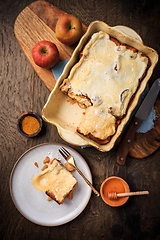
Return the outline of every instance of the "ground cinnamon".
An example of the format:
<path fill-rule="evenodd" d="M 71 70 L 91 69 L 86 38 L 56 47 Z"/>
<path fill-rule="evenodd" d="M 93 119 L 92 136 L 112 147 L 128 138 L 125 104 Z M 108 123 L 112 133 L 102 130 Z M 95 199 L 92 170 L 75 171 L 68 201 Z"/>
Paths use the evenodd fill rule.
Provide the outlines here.
<path fill-rule="evenodd" d="M 22 128 L 25 133 L 31 135 L 37 132 L 40 127 L 40 125 L 37 119 L 31 116 L 26 116 L 22 121 Z"/>

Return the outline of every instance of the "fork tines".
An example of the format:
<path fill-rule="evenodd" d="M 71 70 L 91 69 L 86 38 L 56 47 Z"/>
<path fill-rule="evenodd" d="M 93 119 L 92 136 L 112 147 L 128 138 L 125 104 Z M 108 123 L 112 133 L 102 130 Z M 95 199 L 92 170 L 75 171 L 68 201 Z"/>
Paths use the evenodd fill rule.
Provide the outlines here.
<path fill-rule="evenodd" d="M 70 153 L 63 147 L 59 149 L 59 151 L 64 158 L 67 159 L 70 155 Z"/>

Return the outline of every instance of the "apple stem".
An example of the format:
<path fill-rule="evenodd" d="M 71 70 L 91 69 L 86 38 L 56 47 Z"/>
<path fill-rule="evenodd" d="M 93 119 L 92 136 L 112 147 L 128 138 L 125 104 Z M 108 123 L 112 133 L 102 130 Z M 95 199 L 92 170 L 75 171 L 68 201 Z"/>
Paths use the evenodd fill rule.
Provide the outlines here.
<path fill-rule="evenodd" d="M 74 27 L 72 27 L 71 23 L 69 26 L 69 30 L 74 29 L 76 28 Z"/>
<path fill-rule="evenodd" d="M 42 54 L 46 54 L 47 50 L 44 48 L 42 48 L 41 51 Z"/>

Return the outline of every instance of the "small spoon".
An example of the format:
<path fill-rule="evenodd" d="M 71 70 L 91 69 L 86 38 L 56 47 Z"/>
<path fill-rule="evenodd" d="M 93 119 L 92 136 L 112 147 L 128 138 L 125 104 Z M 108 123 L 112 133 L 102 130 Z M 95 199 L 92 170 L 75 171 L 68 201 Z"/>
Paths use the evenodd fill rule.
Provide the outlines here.
<path fill-rule="evenodd" d="M 112 192 L 108 192 L 108 197 L 111 199 L 117 199 L 119 197 L 133 196 L 138 195 L 145 195 L 150 193 L 147 191 L 138 191 L 140 192 L 135 192 L 121 193 Z"/>

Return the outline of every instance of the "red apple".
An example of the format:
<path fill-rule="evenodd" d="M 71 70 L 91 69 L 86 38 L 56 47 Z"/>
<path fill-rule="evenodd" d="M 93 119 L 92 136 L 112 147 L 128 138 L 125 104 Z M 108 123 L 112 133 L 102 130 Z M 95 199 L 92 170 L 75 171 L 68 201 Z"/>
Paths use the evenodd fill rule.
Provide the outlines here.
<path fill-rule="evenodd" d="M 49 41 L 44 41 L 46 40 L 38 42 L 33 48 L 32 51 L 32 55 L 35 63 L 39 66 L 43 68 L 48 69 L 52 68 L 59 60 L 59 52 L 55 44 Z"/>
<path fill-rule="evenodd" d="M 73 16 L 68 14 L 63 14 L 65 15 L 61 15 L 57 22 L 55 30 L 56 36 L 58 40 L 64 44 L 68 45 L 68 46 L 72 45 L 78 41 L 81 37 L 83 32 L 82 27 L 82 25 L 79 19 Z"/>

